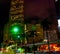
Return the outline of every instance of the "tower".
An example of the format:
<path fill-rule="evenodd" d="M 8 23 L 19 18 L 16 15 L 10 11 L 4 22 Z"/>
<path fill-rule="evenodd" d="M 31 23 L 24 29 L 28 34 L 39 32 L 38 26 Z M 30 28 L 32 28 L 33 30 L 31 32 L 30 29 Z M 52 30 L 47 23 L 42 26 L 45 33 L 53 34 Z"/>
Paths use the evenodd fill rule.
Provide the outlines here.
<path fill-rule="evenodd" d="M 9 22 L 5 25 L 4 30 L 4 39 L 3 37 L 4 42 L 8 42 L 12 39 L 10 34 L 11 34 L 9 30 L 11 26 L 17 25 L 18 23 L 19 27 L 21 24 L 21 27 L 24 27 L 23 23 L 24 25 L 24 0 L 12 0 L 11 2 L 10 9 L 9 18 Z M 17 29 L 14 30 L 17 31 Z"/>

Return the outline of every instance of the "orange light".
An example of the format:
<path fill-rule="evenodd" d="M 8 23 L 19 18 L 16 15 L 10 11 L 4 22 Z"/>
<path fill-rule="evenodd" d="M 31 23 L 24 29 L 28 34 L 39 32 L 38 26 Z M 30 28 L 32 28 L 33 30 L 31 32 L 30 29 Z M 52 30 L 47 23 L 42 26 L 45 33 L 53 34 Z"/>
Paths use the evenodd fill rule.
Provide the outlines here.
<path fill-rule="evenodd" d="M 53 51 L 60 51 L 60 47 L 57 47 L 58 44 L 50 44 L 50 50 Z M 44 51 L 44 50 L 48 51 L 49 49 L 48 50 L 48 45 L 47 44 L 45 45 L 41 45 L 40 49 Z"/>

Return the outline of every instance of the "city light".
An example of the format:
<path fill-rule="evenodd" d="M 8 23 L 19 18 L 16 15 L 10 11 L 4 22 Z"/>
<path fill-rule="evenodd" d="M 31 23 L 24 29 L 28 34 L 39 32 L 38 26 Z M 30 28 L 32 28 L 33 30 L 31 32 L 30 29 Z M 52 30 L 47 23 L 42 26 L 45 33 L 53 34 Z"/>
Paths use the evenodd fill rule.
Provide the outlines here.
<path fill-rule="evenodd" d="M 58 19 L 58 27 L 60 27 L 60 19 Z"/>
<path fill-rule="evenodd" d="M 14 27 L 12 31 L 16 33 L 20 30 L 19 29 L 18 27 Z"/>
<path fill-rule="evenodd" d="M 23 27 L 19 24 L 17 23 L 10 26 L 10 34 L 22 34 L 23 32 Z"/>
<path fill-rule="evenodd" d="M 55 0 L 56 3 L 58 0 Z"/>
<path fill-rule="evenodd" d="M 35 31 L 36 30 L 36 26 L 34 25 L 32 25 L 32 30 Z"/>
<path fill-rule="evenodd" d="M 18 52 L 23 52 L 26 51 L 22 48 L 18 48 Z"/>

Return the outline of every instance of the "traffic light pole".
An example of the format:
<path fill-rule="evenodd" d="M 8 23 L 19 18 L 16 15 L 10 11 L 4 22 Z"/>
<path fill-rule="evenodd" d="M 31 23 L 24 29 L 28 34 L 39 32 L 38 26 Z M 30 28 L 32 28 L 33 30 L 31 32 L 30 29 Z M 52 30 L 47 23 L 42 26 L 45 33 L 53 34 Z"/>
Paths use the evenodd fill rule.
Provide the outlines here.
<path fill-rule="evenodd" d="M 50 50 L 50 46 L 48 34 L 49 31 L 46 32 L 47 40 L 48 46 L 49 54 L 51 54 Z"/>

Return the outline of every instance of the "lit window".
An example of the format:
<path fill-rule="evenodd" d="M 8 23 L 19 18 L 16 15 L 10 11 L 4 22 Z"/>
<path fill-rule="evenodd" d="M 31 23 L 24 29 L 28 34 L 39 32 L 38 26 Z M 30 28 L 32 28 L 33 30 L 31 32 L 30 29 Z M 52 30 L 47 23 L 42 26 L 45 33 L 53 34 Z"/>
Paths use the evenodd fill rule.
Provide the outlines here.
<path fill-rule="evenodd" d="M 58 27 L 60 27 L 60 19 L 58 19 Z"/>

